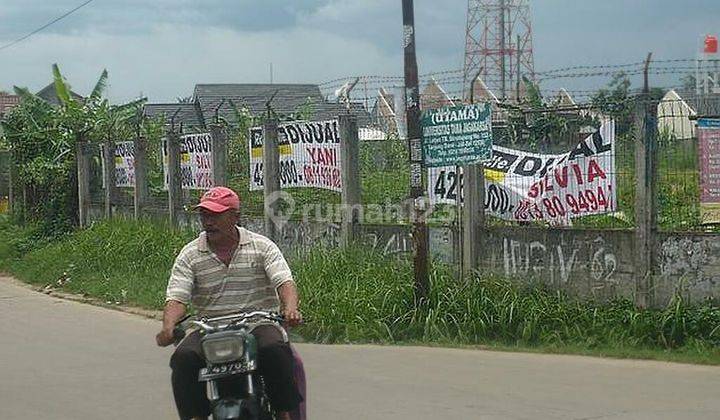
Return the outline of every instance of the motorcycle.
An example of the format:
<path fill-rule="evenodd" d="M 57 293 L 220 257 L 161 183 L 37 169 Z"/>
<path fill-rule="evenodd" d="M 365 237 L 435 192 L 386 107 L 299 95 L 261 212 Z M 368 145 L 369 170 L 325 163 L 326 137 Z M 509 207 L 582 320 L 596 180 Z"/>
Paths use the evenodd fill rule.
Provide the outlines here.
<path fill-rule="evenodd" d="M 287 333 L 282 326 L 284 319 L 278 314 L 265 311 L 252 311 L 211 318 L 203 318 L 199 320 L 188 320 L 189 316 L 178 322 L 174 331 L 175 345 L 179 344 L 189 328 L 196 327 L 200 329 L 202 348 L 207 365 L 199 373 L 199 381 L 207 382 L 213 420 L 274 420 L 273 411 L 266 393 L 263 379 L 257 372 L 258 355 L 256 338 L 250 332 L 259 325 L 269 325 L 278 329 L 287 343 Z"/>

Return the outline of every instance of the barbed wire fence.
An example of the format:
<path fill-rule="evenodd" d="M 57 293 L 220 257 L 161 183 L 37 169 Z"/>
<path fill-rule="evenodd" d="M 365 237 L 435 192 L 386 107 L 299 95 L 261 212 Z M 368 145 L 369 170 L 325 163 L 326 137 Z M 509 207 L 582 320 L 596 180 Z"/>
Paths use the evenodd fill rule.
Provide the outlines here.
<path fill-rule="evenodd" d="M 616 121 L 616 128 L 613 173 L 606 174 L 617 180 L 616 211 L 608 215 L 573 219 L 573 225 L 608 228 L 629 228 L 634 226 L 635 176 L 634 142 L 636 129 L 633 113 L 642 89 L 637 83 L 646 70 L 644 61 L 623 64 L 567 67 L 536 72 L 532 79 L 537 92 L 528 92 L 527 84 L 515 89 L 505 99 L 497 96 L 500 80 L 483 80 L 480 89 L 476 88 L 476 101 L 495 101 L 494 134 L 496 144 L 535 153 L 561 153 L 570 151 L 585 137 L 592 134 L 590 128 L 598 128 L 600 119 L 610 117 Z M 697 139 L 695 120 L 699 115 L 716 116 L 720 114 L 720 94 L 703 94 L 695 86 L 695 78 L 707 69 L 695 59 L 653 60 L 647 72 L 651 79 L 661 81 L 651 85 L 649 100 L 656 102 L 658 114 L 658 150 L 657 197 L 658 225 L 665 230 L 708 230 L 713 228 L 702 223 L 699 211 L 699 173 Z M 402 76 L 370 76 L 366 75 L 335 79 L 320 83 L 320 87 L 329 99 L 354 79 L 356 85 L 350 96 L 351 101 L 361 103 L 371 115 L 373 124 L 380 129 L 397 132 L 396 142 L 402 145 L 404 136 L 404 80 Z M 462 70 L 446 70 L 420 75 L 421 107 L 426 108 L 468 102 L 469 90 Z M 562 129 L 547 135 L 544 143 L 532 140 L 532 131 L 551 120 Z M 405 155 L 384 158 L 397 160 L 403 167 Z M 542 102 L 532 104 L 533 94 Z M 375 161 L 384 160 L 376 152 Z M 564 85 L 581 87 L 563 89 Z M 596 199 L 586 204 L 594 207 Z M 519 185 L 527 189 L 533 185 Z M 517 101 L 518 96 L 526 100 Z"/>
<path fill-rule="evenodd" d="M 491 185 L 486 193 L 486 205 L 491 214 L 490 225 L 570 226 L 584 228 L 631 228 L 635 227 L 636 173 L 635 151 L 636 119 L 634 114 L 642 90 L 635 79 L 644 73 L 644 62 L 611 65 L 567 67 L 536 72 L 530 83 L 517 87 L 504 98 L 497 96 L 499 80 L 485 80 L 475 85 L 475 102 L 488 101 L 493 104 L 494 144 L 516 152 L 514 158 L 539 159 L 542 165 L 574 150 L 601 128 L 602 120 L 611 119 L 615 122 L 614 145 L 602 174 L 612 180 L 611 190 L 584 190 L 543 201 L 538 207 L 525 209 L 526 219 L 519 222 L 517 203 Z M 692 84 L 701 70 L 693 59 L 654 60 L 648 71 L 649 77 L 663 81 L 651 87 L 648 100 L 653 101 L 657 110 L 657 202 L 658 224 L 661 230 L 715 230 L 713 226 L 704 225 L 700 214 L 700 171 L 695 121 L 698 116 L 720 114 L 720 94 L 702 94 Z M 318 84 L 327 101 L 341 101 L 344 94 L 354 106 L 353 112 L 365 113 L 361 125 L 360 168 L 363 204 L 397 205 L 407 199 L 410 178 L 405 128 L 404 77 L 375 75 L 338 78 Z M 425 109 L 470 102 L 470 92 L 461 70 L 445 70 L 421 75 L 421 108 Z M 229 127 L 231 163 L 228 167 L 228 179 L 232 187 L 241 191 L 248 216 L 263 216 L 262 192 L 249 190 L 248 145 L 247 130 Z M 460 175 L 452 169 L 427 178 L 429 194 L 442 197 L 436 214 L 445 216 L 461 190 Z M 520 194 L 545 188 L 522 171 L 493 171 L 491 167 L 486 174 L 492 182 L 511 186 Z M 338 204 L 339 199 L 335 192 L 297 189 L 291 192 L 300 209 L 306 203 Z M 578 177 L 578 183 L 588 182 L 590 169 L 569 167 L 553 176 L 565 183 L 569 177 Z M 159 189 L 154 196 L 159 212 L 168 205 Z M 102 203 L 101 187 L 92 183 L 93 203 Z M 197 200 L 197 192 L 185 192 L 184 203 L 188 205 Z M 101 179 L 100 169 L 95 165 L 93 180 Z M 440 223 L 457 223 L 443 216 Z M 125 194 L 123 202 L 130 202 L 131 195 Z M 261 121 L 256 119 L 250 125 L 258 125 Z M 153 172 L 162 173 L 159 166 Z"/>

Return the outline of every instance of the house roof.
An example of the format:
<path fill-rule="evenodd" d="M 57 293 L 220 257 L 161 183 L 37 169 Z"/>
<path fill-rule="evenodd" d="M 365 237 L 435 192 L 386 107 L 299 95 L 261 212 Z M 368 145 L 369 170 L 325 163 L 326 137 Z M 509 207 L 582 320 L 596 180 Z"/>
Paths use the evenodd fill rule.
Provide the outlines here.
<path fill-rule="evenodd" d="M 194 90 L 192 103 L 168 103 L 146 104 L 144 114 L 150 116 L 165 115 L 167 123 L 176 112 L 175 123 L 181 123 L 187 128 L 206 128 L 208 124 L 215 120 L 216 110 L 218 117 L 225 119 L 231 124 L 236 122 L 233 107 L 246 108 L 254 116 L 259 116 L 266 112 L 266 102 L 277 92 L 271 104 L 275 112 L 281 115 L 295 114 L 304 105 L 311 101 L 312 119 L 319 120 L 333 119 L 347 111 L 344 104 L 326 101 L 317 85 L 299 84 L 197 84 Z M 358 117 L 358 126 L 370 125 L 370 116 L 361 103 L 350 102 L 350 112 Z"/>
<path fill-rule="evenodd" d="M 324 103 L 325 101 L 317 85 L 305 84 L 197 84 L 194 89 L 193 98 L 198 104 L 204 119 L 209 122 L 214 117 L 216 108 L 225 100 L 217 113 L 222 117 L 232 121 L 232 107 L 230 101 L 239 108 L 247 108 L 253 116 L 257 116 L 265 112 L 267 101 L 275 94 L 271 104 L 276 113 L 288 115 L 294 113 L 310 99 L 316 104 Z"/>
<path fill-rule="evenodd" d="M 674 92 L 693 110 L 699 115 L 702 116 L 708 115 L 715 116 L 720 115 L 720 94 L 714 93 L 697 95 L 696 91 L 685 89 L 675 89 Z"/>
<path fill-rule="evenodd" d="M 482 79 L 478 76 L 474 85 L 474 89 L 473 96 L 475 101 L 479 101 L 483 100 L 488 101 L 492 103 L 498 103 L 499 101 L 495 95 L 488 87 Z"/>
<path fill-rule="evenodd" d="M 4 93 L 0 93 L 0 115 L 3 115 L 10 111 L 12 108 L 19 104 L 20 100 L 20 97 L 16 95 L 12 95 Z"/>
<path fill-rule="evenodd" d="M 205 121 L 213 121 L 217 108 L 219 116 L 233 122 L 234 116 L 231 103 L 240 108 L 247 108 L 251 115 L 256 116 L 262 115 L 266 110 L 266 103 L 272 98 L 271 106 L 276 113 L 283 115 L 295 114 L 305 104 L 310 103 L 314 113 L 313 118 L 318 120 L 335 118 L 346 109 L 343 104 L 326 101 L 322 94 L 318 85 L 308 84 L 199 84 L 195 87 L 193 97 Z M 351 113 L 358 115 L 358 124 L 362 125 L 370 121 L 370 117 L 361 104 L 357 103 L 350 103 Z"/>
<path fill-rule="evenodd" d="M 190 129 L 198 128 L 202 129 L 206 127 L 204 120 L 195 103 L 149 103 L 145 104 L 143 112 L 146 117 L 154 118 L 163 115 L 168 124 L 174 115 L 176 125 L 182 123 L 183 128 Z"/>
<path fill-rule="evenodd" d="M 573 106 L 577 104 L 574 100 L 565 88 L 561 88 L 558 93 L 556 97 L 557 104 L 561 106 Z"/>
<path fill-rule="evenodd" d="M 54 82 L 48 85 L 44 88 L 36 93 L 36 95 L 53 105 L 60 105 L 60 101 L 57 95 L 55 87 Z M 73 98 L 77 100 L 83 100 L 84 98 L 80 95 L 76 93 L 71 90 L 70 93 Z"/>
<path fill-rule="evenodd" d="M 433 77 L 427 84 L 424 90 L 420 95 L 421 109 L 434 109 L 449 106 L 453 106 L 454 104 L 453 100 L 448 95 Z"/>

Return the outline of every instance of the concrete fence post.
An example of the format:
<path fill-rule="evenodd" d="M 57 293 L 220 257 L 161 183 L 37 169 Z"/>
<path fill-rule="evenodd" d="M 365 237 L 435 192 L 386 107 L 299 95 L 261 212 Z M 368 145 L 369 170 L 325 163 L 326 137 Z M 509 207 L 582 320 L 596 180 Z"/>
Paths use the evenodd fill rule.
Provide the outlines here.
<path fill-rule="evenodd" d="M 263 126 L 263 171 L 264 193 L 264 216 L 265 232 L 268 238 L 277 242 L 279 234 L 279 226 L 276 224 L 278 212 L 278 195 L 280 191 L 279 155 L 278 134 L 278 121 L 275 117 L 267 119 Z"/>
<path fill-rule="evenodd" d="M 345 248 L 354 242 L 358 223 L 359 223 L 359 209 L 361 202 L 360 170 L 359 163 L 359 139 L 357 123 L 357 118 L 349 113 L 338 116 L 340 137 L 341 171 L 341 182 L 342 186 L 341 199 L 342 216 L 341 231 L 341 243 Z"/>
<path fill-rule="evenodd" d="M 651 307 L 653 303 L 653 257 L 657 224 L 657 205 L 656 194 L 657 172 L 657 104 L 646 95 L 642 95 L 636 104 L 635 121 L 636 134 L 635 139 L 636 185 L 635 210 L 636 227 L 635 232 L 635 270 L 636 292 L 635 304 L 639 307 Z"/>
<path fill-rule="evenodd" d="M 90 144 L 81 135 L 77 137 L 76 146 L 76 161 L 77 171 L 78 193 L 78 222 L 80 227 L 84 228 L 88 226 L 89 219 L 90 199 L 90 173 L 89 148 Z"/>
<path fill-rule="evenodd" d="M 8 214 L 13 215 L 13 211 L 15 200 L 14 180 L 15 176 L 14 171 L 15 173 L 14 162 L 12 152 L 7 155 L 9 156 L 8 165 Z"/>
<path fill-rule="evenodd" d="M 167 175 L 168 179 L 168 191 L 169 213 L 170 222 L 172 226 L 179 226 L 180 220 L 180 215 L 182 211 L 182 181 L 180 159 L 180 136 L 174 129 L 170 129 L 167 134 L 166 138 L 166 142 L 168 161 L 168 171 Z"/>
<path fill-rule="evenodd" d="M 480 259 L 480 251 L 482 247 L 485 224 L 485 212 L 484 208 L 485 198 L 484 164 L 479 163 L 472 165 L 467 165 L 463 167 L 463 182 L 462 192 L 464 199 L 464 203 L 462 207 L 462 277 L 466 278 L 472 275 L 474 271 L 478 268 Z"/>
<path fill-rule="evenodd" d="M 141 136 L 135 137 L 133 148 L 133 160 L 134 176 L 135 180 L 134 185 L 134 216 L 136 220 L 141 218 L 149 196 L 147 173 L 147 139 Z"/>
<path fill-rule="evenodd" d="M 104 210 L 105 218 L 108 219 L 112 217 L 113 209 L 117 195 L 117 189 L 115 179 L 115 142 L 109 139 L 104 142 L 103 154 L 102 158 L 104 163 L 103 168 L 104 170 L 103 177 L 105 188 L 105 197 L 104 195 L 105 206 Z"/>
<path fill-rule="evenodd" d="M 214 124 L 210 126 L 212 142 L 213 177 L 214 185 L 219 186 L 226 186 L 228 181 L 227 171 L 228 141 L 227 131 L 220 124 Z"/>

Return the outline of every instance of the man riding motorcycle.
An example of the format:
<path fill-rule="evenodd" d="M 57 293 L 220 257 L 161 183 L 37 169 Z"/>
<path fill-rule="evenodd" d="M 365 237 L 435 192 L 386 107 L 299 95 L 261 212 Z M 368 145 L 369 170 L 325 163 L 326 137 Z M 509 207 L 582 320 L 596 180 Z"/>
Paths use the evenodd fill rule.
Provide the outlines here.
<path fill-rule="evenodd" d="M 156 336 L 157 345 L 165 347 L 174 342 L 173 329 L 186 312 L 190 302 L 200 317 L 214 317 L 239 311 L 257 309 L 281 313 L 290 327 L 299 324 L 303 318 L 298 308 L 298 294 L 289 266 L 276 244 L 267 238 L 238 226 L 240 201 L 236 193 L 227 187 L 215 187 L 205 193 L 195 208 L 199 211 L 204 231 L 181 250 L 175 261 L 167 288 L 162 330 Z M 261 326 L 252 331 L 258 342 L 259 372 L 264 378 L 269 398 L 278 419 L 290 419 L 289 412 L 295 409 L 302 400 L 293 376 L 294 361 L 291 348 L 277 328 Z M 171 358 L 172 386 L 180 419 L 206 419 L 211 412 L 204 383 L 198 382 L 198 373 L 205 365 L 200 342 L 200 335 L 198 331 L 190 334 L 179 344 Z"/>

